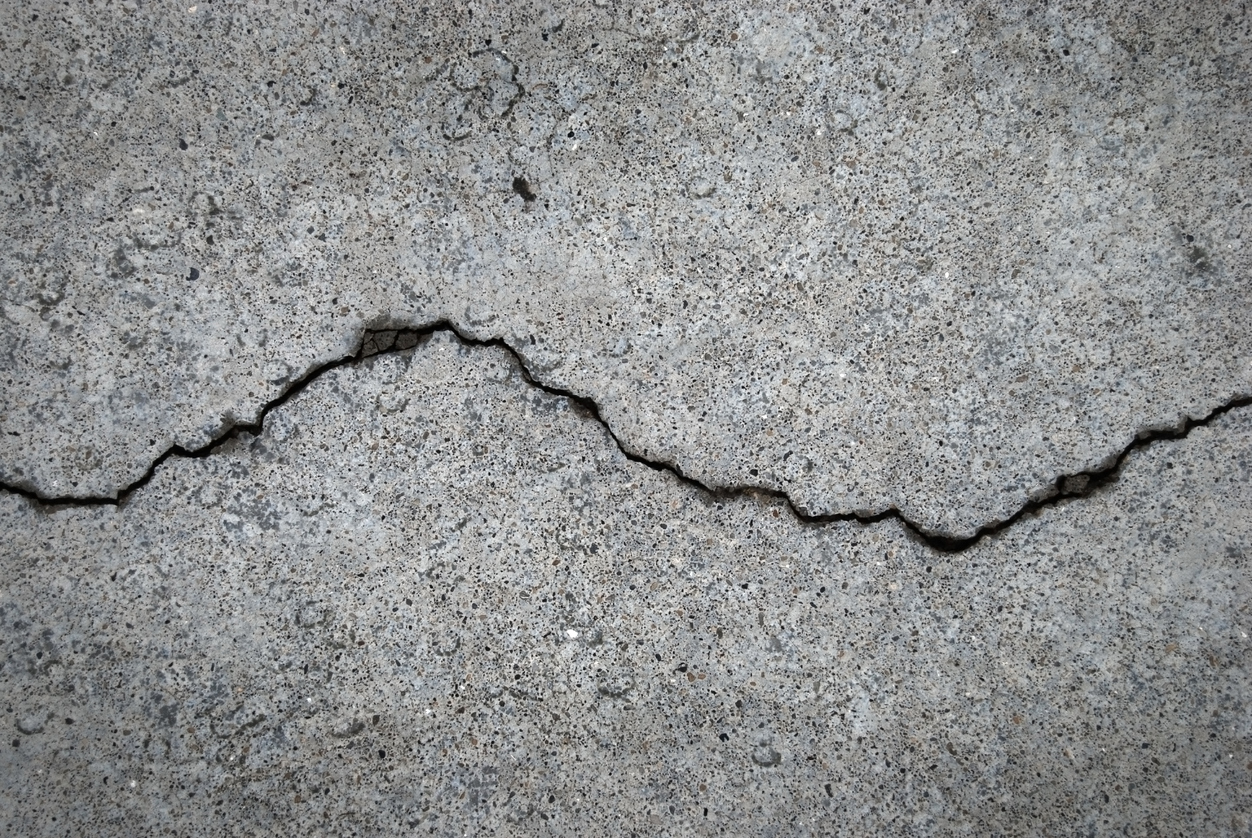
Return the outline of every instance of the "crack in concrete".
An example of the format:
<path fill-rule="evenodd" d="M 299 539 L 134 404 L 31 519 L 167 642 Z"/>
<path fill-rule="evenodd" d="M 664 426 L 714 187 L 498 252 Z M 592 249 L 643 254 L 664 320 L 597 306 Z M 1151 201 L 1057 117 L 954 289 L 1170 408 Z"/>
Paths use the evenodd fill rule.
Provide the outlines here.
<path fill-rule="evenodd" d="M 202 458 L 212 455 L 221 445 L 244 434 L 260 435 L 268 413 L 290 401 L 323 373 L 382 354 L 410 350 L 440 333 L 451 334 L 466 346 L 499 348 L 511 356 L 525 382 L 549 394 L 569 400 L 600 424 L 626 459 L 670 476 L 717 499 L 755 498 L 781 502 L 801 524 L 819 526 L 840 522 L 856 522 L 867 525 L 894 518 L 909 535 L 941 553 L 965 552 L 985 538 L 1004 531 L 1027 516 L 1070 499 L 1084 497 L 1117 480 L 1122 465 L 1131 452 L 1158 441 L 1184 439 L 1194 427 L 1203 426 L 1231 410 L 1252 405 L 1252 396 L 1236 396 L 1197 419 L 1186 417 L 1172 427 L 1143 430 L 1101 468 L 1060 475 L 1034 499 L 1028 501 L 1009 517 L 982 525 L 970 536 L 958 537 L 928 529 L 908 518 L 895 506 L 876 512 L 813 513 L 799 506 L 784 490 L 750 484 L 715 486 L 685 473 L 680 464 L 652 459 L 632 451 L 606 421 L 596 400 L 541 381 L 531 372 L 521 352 L 502 338 L 475 338 L 446 318 L 421 326 L 386 326 L 365 329 L 354 353 L 312 368 L 274 399 L 263 406 L 253 422 L 231 424 L 205 445 L 192 449 L 176 444 L 157 457 L 137 480 L 119 489 L 114 497 L 46 496 L 32 487 L 0 481 L 0 490 L 26 498 L 42 507 L 121 506 L 152 479 L 158 467 L 171 458 Z"/>

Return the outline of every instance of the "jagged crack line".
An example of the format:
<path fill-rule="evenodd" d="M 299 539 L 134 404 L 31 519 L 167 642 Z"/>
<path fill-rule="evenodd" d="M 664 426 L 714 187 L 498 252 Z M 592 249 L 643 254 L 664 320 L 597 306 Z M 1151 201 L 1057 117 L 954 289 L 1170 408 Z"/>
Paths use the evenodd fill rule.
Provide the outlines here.
<path fill-rule="evenodd" d="M 521 352 L 502 338 L 476 338 L 449 320 L 441 319 L 422 326 L 397 326 L 365 329 L 353 353 L 310 369 L 277 397 L 263 406 L 252 423 L 231 423 L 205 445 L 191 449 L 176 444 L 157 457 L 137 480 L 118 490 L 115 497 L 49 497 L 29 487 L 0 482 L 0 489 L 27 499 L 46 508 L 104 505 L 122 506 L 132 494 L 146 486 L 160 466 L 172 457 L 206 458 L 225 443 L 244 434 L 260 435 L 266 416 L 301 393 L 313 381 L 331 370 L 383 354 L 406 351 L 439 333 L 450 334 L 466 346 L 499 348 L 512 357 L 525 383 L 577 405 L 603 427 L 625 459 L 671 476 L 683 483 L 718 499 L 754 498 L 781 502 L 800 523 L 817 526 L 850 521 L 868 525 L 891 519 L 897 520 L 907 533 L 937 551 L 953 553 L 967 550 L 987 537 L 1002 532 L 1024 518 L 1063 501 L 1086 496 L 1117 479 L 1123 464 L 1132 451 L 1159 441 L 1184 439 L 1194 427 L 1203 426 L 1231 410 L 1252 405 L 1252 397 L 1236 396 L 1198 419 L 1186 418 L 1173 427 L 1142 431 L 1102 468 L 1058 476 L 1040 498 L 1028 501 L 1009 517 L 982 525 L 969 537 L 955 537 L 930 530 L 910 520 L 894 506 L 877 512 L 812 513 L 800 506 L 783 490 L 750 484 L 715 486 L 687 474 L 678 463 L 652 459 L 636 452 L 623 442 L 602 414 L 599 404 L 592 398 L 540 380 L 531 371 Z"/>

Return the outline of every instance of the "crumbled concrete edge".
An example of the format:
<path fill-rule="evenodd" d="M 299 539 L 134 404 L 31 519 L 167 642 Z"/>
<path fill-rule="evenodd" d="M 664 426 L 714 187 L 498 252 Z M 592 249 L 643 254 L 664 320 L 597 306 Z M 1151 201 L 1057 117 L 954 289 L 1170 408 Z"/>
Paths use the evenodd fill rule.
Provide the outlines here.
<path fill-rule="evenodd" d="M 159 466 L 172 457 L 199 458 L 210 456 L 225 443 L 244 434 L 260 435 L 268 413 L 290 401 L 324 373 L 383 354 L 411 350 L 437 334 L 450 334 L 467 346 L 500 348 L 512 357 L 524 381 L 546 393 L 569 400 L 600 425 L 626 459 L 667 474 L 718 499 L 750 497 L 781 502 L 800 523 L 815 525 L 854 521 L 867 526 L 888 519 L 898 520 L 906 532 L 938 552 L 955 553 L 970 549 L 986 537 L 1004 531 L 1027 516 L 1067 500 L 1084 497 L 1117 480 L 1122 465 L 1131 452 L 1159 441 L 1184 439 L 1194 428 L 1206 425 L 1227 412 L 1252 405 L 1252 395 L 1236 393 L 1201 417 L 1181 416 L 1176 424 L 1140 429 L 1125 447 L 1105 458 L 1099 465 L 1087 470 L 1059 475 L 1050 483 L 1033 492 L 1030 499 L 1006 518 L 985 523 L 969 533 L 953 533 L 930 529 L 909 519 L 895 505 L 878 511 L 813 512 L 797 504 L 788 493 L 780 489 L 750 484 L 712 485 L 686 473 L 679 463 L 649 458 L 638 453 L 628 442 L 624 442 L 606 419 L 595 399 L 543 381 L 530 369 L 523 352 L 502 338 L 477 338 L 447 319 L 439 319 L 421 326 L 378 321 L 365 329 L 350 354 L 310 368 L 259 410 L 251 422 L 224 421 L 221 431 L 205 445 L 191 449 L 175 444 L 159 455 L 137 479 L 108 496 L 46 496 L 28 482 L 14 483 L 0 481 L 0 489 L 49 508 L 106 505 L 120 506 L 150 481 Z"/>

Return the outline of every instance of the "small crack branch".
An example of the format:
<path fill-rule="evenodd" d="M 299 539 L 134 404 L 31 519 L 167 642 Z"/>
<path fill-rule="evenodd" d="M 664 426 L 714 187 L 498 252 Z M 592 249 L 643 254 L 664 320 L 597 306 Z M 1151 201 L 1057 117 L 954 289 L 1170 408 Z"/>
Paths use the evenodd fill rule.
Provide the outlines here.
<path fill-rule="evenodd" d="M 116 497 L 49 497 L 28 486 L 0 482 L 0 489 L 26 498 L 44 508 L 120 505 L 149 482 L 161 464 L 173 457 L 194 459 L 211 456 L 221 445 L 244 434 L 260 435 L 266 416 L 302 392 L 311 382 L 326 372 L 382 354 L 410 350 L 439 333 L 450 334 L 467 346 L 497 348 L 509 353 L 527 384 L 572 402 L 600 424 L 626 459 L 658 472 L 664 472 L 714 498 L 729 500 L 743 498 L 779 501 L 801 523 L 818 526 L 841 522 L 856 522 L 867 525 L 890 519 L 897 520 L 911 536 L 938 551 L 952 553 L 966 551 L 985 538 L 1008 529 L 1023 518 L 1069 499 L 1083 497 L 1118 479 L 1122 465 L 1131 452 L 1159 441 L 1185 438 L 1194 427 L 1203 426 L 1231 410 L 1252 405 L 1252 397 L 1236 397 L 1197 419 L 1188 418 L 1171 427 L 1143 431 L 1102 468 L 1059 476 L 1037 497 L 1003 520 L 985 524 L 968 537 L 955 537 L 931 530 L 908 519 L 894 506 L 878 512 L 813 513 L 800 506 L 783 490 L 748 484 L 714 486 L 687 474 L 679 464 L 641 456 L 624 443 L 603 416 L 599 405 L 592 398 L 541 381 L 531 372 L 522 354 L 502 338 L 475 338 L 451 322 L 443 319 L 418 327 L 373 328 L 365 330 L 354 353 L 313 368 L 272 401 L 263 406 L 254 422 L 232 424 L 204 446 L 191 449 L 176 445 L 159 455 L 138 479 L 118 491 Z"/>

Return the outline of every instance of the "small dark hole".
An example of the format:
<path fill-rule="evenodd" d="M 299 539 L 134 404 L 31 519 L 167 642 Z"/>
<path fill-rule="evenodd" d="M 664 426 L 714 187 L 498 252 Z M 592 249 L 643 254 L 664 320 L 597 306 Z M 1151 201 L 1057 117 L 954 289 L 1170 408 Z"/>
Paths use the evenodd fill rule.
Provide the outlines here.
<path fill-rule="evenodd" d="M 532 190 L 527 180 L 521 177 L 514 177 L 512 184 L 512 188 L 515 193 L 522 197 L 525 202 L 531 202 L 535 200 L 537 196 Z"/>

